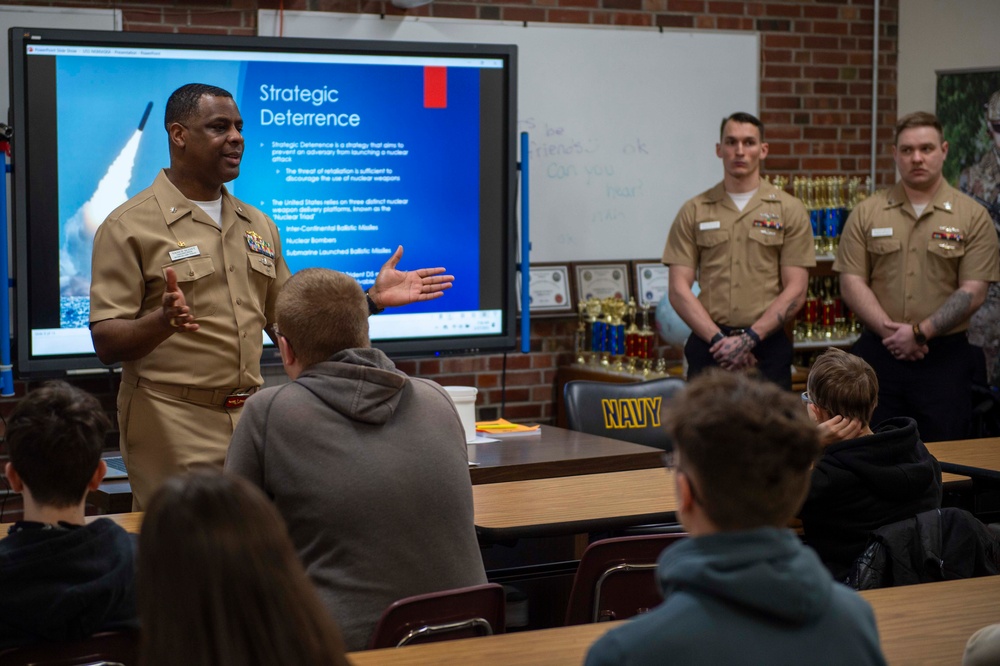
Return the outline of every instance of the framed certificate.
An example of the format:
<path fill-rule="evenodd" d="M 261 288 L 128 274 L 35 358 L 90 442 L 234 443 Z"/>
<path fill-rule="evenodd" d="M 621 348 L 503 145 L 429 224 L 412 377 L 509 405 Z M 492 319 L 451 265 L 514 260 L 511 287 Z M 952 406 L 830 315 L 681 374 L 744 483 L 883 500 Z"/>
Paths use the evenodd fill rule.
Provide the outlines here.
<path fill-rule="evenodd" d="M 572 298 L 571 277 L 568 264 L 532 264 L 529 269 L 529 289 L 530 313 L 551 313 L 566 314 L 574 312 Z M 521 312 L 521 272 L 517 272 L 518 312 Z"/>
<path fill-rule="evenodd" d="M 636 300 L 639 307 L 655 307 L 668 292 L 668 267 L 657 261 L 633 261 L 633 272 L 635 283 Z"/>
<path fill-rule="evenodd" d="M 574 264 L 577 294 L 578 300 L 586 300 L 592 298 L 618 298 L 627 301 L 630 295 L 629 282 L 629 268 L 627 262 L 581 262 Z"/>

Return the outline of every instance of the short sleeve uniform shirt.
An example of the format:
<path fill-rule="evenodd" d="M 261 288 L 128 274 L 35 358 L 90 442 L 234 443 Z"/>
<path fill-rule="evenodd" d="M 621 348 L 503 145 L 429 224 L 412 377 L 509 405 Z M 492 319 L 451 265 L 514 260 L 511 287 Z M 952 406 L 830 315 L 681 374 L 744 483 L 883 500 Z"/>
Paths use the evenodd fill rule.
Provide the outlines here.
<path fill-rule="evenodd" d="M 969 197 L 943 182 L 932 200 L 918 218 L 900 182 L 887 191 L 879 192 L 858 204 L 846 223 L 834 265 L 834 271 L 860 276 L 867 281 L 880 304 L 892 321 L 918 323 L 935 312 L 959 286 L 960 282 L 970 280 L 993 282 L 1000 280 L 997 234 L 985 209 Z M 964 332 L 968 324 L 964 322 L 948 333 Z"/>
<path fill-rule="evenodd" d="M 223 191 L 221 228 L 199 207 L 188 200 L 162 172 L 149 187 L 112 212 L 95 234 L 90 319 L 92 323 L 107 319 L 136 319 L 160 308 L 165 285 L 165 268 L 174 268 L 180 288 L 200 328 L 197 332 L 173 335 L 142 359 L 124 363 L 124 375 L 159 382 L 208 388 L 244 387 L 261 385 L 260 361 L 264 326 L 274 321 L 275 296 L 289 275 L 276 226 L 267 216 Z"/>
<path fill-rule="evenodd" d="M 733 327 L 747 327 L 754 323 L 782 291 L 781 268 L 787 266 L 811 267 L 815 265 L 815 255 L 808 215 L 801 201 L 763 180 L 758 189 L 741 213 L 726 192 L 722 183 L 686 202 L 671 226 L 662 260 L 664 264 L 688 266 L 695 269 L 700 288 L 699 300 L 716 323 Z"/>

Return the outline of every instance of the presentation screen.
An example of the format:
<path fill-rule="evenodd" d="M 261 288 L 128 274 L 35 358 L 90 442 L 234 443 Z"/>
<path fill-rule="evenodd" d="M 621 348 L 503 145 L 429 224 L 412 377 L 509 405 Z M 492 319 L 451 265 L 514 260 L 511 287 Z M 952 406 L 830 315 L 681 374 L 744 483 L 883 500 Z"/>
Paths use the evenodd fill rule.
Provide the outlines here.
<path fill-rule="evenodd" d="M 11 28 L 10 35 L 13 202 L 16 275 L 16 373 L 35 375 L 103 367 L 94 354 L 88 327 L 92 242 L 96 229 L 113 209 L 150 185 L 169 160 L 163 108 L 171 92 L 187 83 L 206 83 L 231 91 L 242 115 L 245 149 L 239 177 L 226 185 L 233 195 L 267 213 L 279 228 L 284 258 L 292 272 L 316 265 L 346 272 L 367 288 L 399 244 L 405 247 L 400 269 L 442 266 L 455 276 L 454 286 L 442 298 L 391 309 L 369 320 L 372 343 L 394 357 L 508 350 L 514 347 L 516 46 L 202 36 Z M 264 361 L 276 360 L 276 350 L 268 345 Z"/>

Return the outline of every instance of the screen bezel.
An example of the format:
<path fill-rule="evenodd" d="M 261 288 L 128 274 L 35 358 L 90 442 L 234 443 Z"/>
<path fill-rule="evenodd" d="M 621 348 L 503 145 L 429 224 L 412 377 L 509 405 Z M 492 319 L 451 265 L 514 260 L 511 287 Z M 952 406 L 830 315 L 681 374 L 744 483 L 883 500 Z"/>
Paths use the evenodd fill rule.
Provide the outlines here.
<path fill-rule="evenodd" d="M 492 248 L 499 256 L 499 272 L 503 287 L 502 330 L 499 334 L 456 337 L 435 337 L 377 341 L 372 344 L 395 358 L 509 351 L 515 347 L 517 337 L 515 276 L 516 242 L 515 202 L 516 198 L 516 45 L 407 42 L 294 38 L 245 37 L 158 33 L 126 33 L 102 31 L 20 28 L 11 28 L 9 38 L 11 105 L 8 116 L 13 130 L 11 164 L 15 283 L 15 325 L 16 374 L 21 377 L 56 376 L 78 372 L 109 370 L 94 354 L 76 354 L 55 356 L 35 356 L 31 355 L 29 310 L 32 286 L 28 268 L 33 231 L 28 216 L 26 199 L 33 167 L 29 154 L 32 147 L 27 144 L 27 102 L 30 86 L 27 75 L 25 50 L 28 44 L 63 43 L 86 46 L 121 46 L 333 53 L 383 53 L 391 55 L 430 55 L 495 57 L 504 59 L 504 97 L 498 110 L 503 114 L 503 163 L 501 167 L 501 247 Z M 275 347 L 266 345 L 261 360 L 262 364 L 281 363 Z M 433 224 L 429 222 L 428 233 L 433 233 Z"/>

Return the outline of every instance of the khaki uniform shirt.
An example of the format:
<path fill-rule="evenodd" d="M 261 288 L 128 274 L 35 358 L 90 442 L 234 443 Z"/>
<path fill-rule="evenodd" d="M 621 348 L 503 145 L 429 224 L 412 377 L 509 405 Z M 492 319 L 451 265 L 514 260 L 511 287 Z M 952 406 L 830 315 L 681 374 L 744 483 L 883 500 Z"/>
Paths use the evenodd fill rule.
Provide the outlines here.
<path fill-rule="evenodd" d="M 815 265 L 815 254 L 808 215 L 801 201 L 762 180 L 760 186 L 741 213 L 726 192 L 722 183 L 686 202 L 682 207 L 671 227 L 662 259 L 664 264 L 694 267 L 700 288 L 699 300 L 716 323 L 734 327 L 747 327 L 757 321 L 782 291 L 781 266 L 811 267 Z"/>
<path fill-rule="evenodd" d="M 959 286 L 961 281 L 972 280 L 994 282 L 1000 279 L 997 235 L 985 208 L 946 183 L 942 184 L 918 220 L 900 182 L 892 188 L 878 193 L 858 204 L 847 221 L 833 267 L 835 271 L 857 275 L 866 280 L 891 321 L 918 323 L 936 311 Z M 968 324 L 964 322 L 948 332 L 954 333 L 966 330 Z"/>
<path fill-rule="evenodd" d="M 280 237 L 272 220 L 258 210 L 238 200 L 223 189 L 221 228 L 199 207 L 189 201 L 161 171 L 152 185 L 112 212 L 99 228 L 94 239 L 90 323 L 113 318 L 134 320 L 160 308 L 165 285 L 164 269 L 171 266 L 176 272 L 180 288 L 200 328 L 197 332 L 172 335 L 144 358 L 122 364 L 124 378 L 217 389 L 257 386 L 262 383 L 260 364 L 264 327 L 274 321 L 275 296 L 290 274 L 281 254 Z"/>

